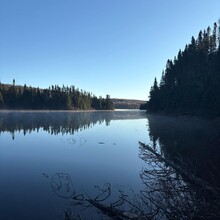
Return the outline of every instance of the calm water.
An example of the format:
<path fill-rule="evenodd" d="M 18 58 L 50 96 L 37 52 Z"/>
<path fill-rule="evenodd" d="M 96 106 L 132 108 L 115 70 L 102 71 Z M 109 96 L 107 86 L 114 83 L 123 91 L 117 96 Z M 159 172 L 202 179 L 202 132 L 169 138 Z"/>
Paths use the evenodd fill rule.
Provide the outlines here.
<path fill-rule="evenodd" d="M 132 188 L 137 191 L 141 186 L 141 181 L 139 175 L 143 165 L 143 161 L 138 158 L 139 151 L 138 140 L 149 142 L 146 128 L 147 120 L 144 112 L 134 111 L 130 111 L 126 112 L 120 111 L 118 112 L 95 112 L 63 113 L 59 112 L 37 113 L 0 113 L 0 126 L 1 130 L 0 135 L 0 171 L 1 175 L 0 186 L 0 219 L 64 219 L 64 212 L 69 206 L 69 199 L 75 192 L 79 193 L 84 191 L 91 196 L 97 192 L 94 188 L 95 185 L 102 185 L 108 182 L 114 187 Z M 67 190 L 63 189 L 58 189 L 60 182 L 59 177 L 65 182 L 71 182 L 71 184 L 65 184 L 72 189 Z"/>
<path fill-rule="evenodd" d="M 73 196 L 81 193 L 93 198 L 101 192 L 96 186 L 104 187 L 106 183 L 111 183 L 111 195 L 108 201 L 115 201 L 121 189 L 129 196 L 134 196 L 146 187 L 140 177 L 141 172 L 148 166 L 148 161 L 141 156 L 139 141 L 149 143 L 161 152 L 166 157 L 175 161 L 175 155 L 180 155 L 185 162 L 198 168 L 198 175 L 204 179 L 208 175 L 202 176 L 208 164 L 213 167 L 219 166 L 219 158 L 217 154 L 213 156 L 214 147 L 218 146 L 220 138 L 218 129 L 211 123 L 201 120 L 178 119 L 174 118 L 154 116 L 148 116 L 142 111 L 116 111 L 114 112 L 27 112 L 0 112 L 0 119 L 0 205 L 0 219 L 9 220 L 20 219 L 100 219 L 104 217 L 94 208 L 87 208 L 82 210 L 82 207 L 73 205 L 72 200 Z M 66 215 L 71 212 L 72 218 Z"/>

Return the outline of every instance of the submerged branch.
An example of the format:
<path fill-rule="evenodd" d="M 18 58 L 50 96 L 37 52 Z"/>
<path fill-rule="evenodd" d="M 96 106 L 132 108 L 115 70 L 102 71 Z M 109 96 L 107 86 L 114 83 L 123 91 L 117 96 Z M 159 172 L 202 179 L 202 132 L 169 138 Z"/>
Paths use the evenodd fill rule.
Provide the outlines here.
<path fill-rule="evenodd" d="M 215 195 L 219 192 L 220 192 L 220 189 L 212 186 L 207 182 L 194 175 L 193 173 L 186 170 L 185 168 L 174 163 L 168 159 L 165 158 L 159 154 L 153 149 L 148 145 L 141 142 L 139 142 L 140 145 L 143 149 L 148 151 L 154 155 L 158 161 L 165 163 L 168 166 L 172 167 L 176 172 L 185 177 L 186 177 L 188 182 L 192 183 L 197 186 L 201 187 L 206 190 Z M 182 163 L 181 165 L 183 165 Z"/>
<path fill-rule="evenodd" d="M 96 197 L 95 198 L 91 198 L 88 196 L 86 197 L 82 194 L 74 196 L 72 199 L 73 199 L 72 205 L 82 205 L 85 207 L 91 207 L 92 206 L 96 208 L 100 211 L 107 216 L 113 218 L 111 219 L 124 220 L 132 220 L 151 219 L 146 217 L 147 216 L 141 217 L 140 215 L 133 212 L 129 210 L 125 211 L 122 205 L 126 202 L 134 208 L 139 209 L 135 205 L 125 198 L 126 196 L 125 194 L 121 192 L 121 195 L 120 195 L 118 200 L 108 205 L 104 204 L 103 201 L 105 201 L 111 194 L 111 185 L 109 184 L 105 184 L 106 189 L 102 189 L 97 187 L 95 187 L 101 189 L 101 190 L 100 194 Z M 103 192 L 108 194 L 102 199 L 100 199 L 100 196 L 103 196 Z M 86 206 L 85 203 L 89 204 Z"/>
<path fill-rule="evenodd" d="M 163 156 L 151 147 L 148 145 L 140 142 L 141 158 L 148 163 L 148 168 L 142 171 L 141 177 L 147 189 L 141 191 L 142 200 L 145 201 L 146 205 L 150 204 L 148 208 L 150 207 L 152 211 L 156 216 L 156 218 L 161 218 L 165 215 L 165 219 L 211 219 L 219 219 L 220 215 L 220 189 L 198 177 L 182 160 L 179 160 L 177 164 Z"/>

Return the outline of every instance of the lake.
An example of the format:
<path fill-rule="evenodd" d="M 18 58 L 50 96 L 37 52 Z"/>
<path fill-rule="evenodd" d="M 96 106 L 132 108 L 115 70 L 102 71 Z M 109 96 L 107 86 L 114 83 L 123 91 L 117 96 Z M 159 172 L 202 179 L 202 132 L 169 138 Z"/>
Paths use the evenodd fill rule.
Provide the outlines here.
<path fill-rule="evenodd" d="M 158 204 L 163 192 L 159 194 L 151 187 L 160 185 L 160 176 L 153 171 L 157 169 L 163 170 L 170 166 L 165 166 L 140 146 L 139 141 L 148 144 L 165 158 L 173 163 L 180 165 L 186 165 L 187 171 L 191 171 L 201 180 L 209 183 L 216 189 L 219 185 L 220 176 L 218 170 L 220 163 L 219 153 L 220 133 L 217 124 L 205 120 L 148 115 L 142 111 L 121 111 L 72 112 L 56 112 L 51 111 L 33 112 L 29 111 L 25 112 L 0 112 L 0 171 L 1 175 L 0 186 L 0 219 L 8 220 L 21 219 L 87 219 L 107 219 L 100 209 L 88 202 L 90 199 L 100 204 L 104 204 L 108 206 L 114 202 L 119 201 L 115 208 L 132 211 L 137 207 L 145 213 L 153 213 L 155 218 L 169 219 L 169 214 L 163 213 L 163 209 L 154 214 L 157 207 L 154 203 Z M 184 192 L 184 199 L 188 197 L 195 201 L 193 196 L 197 193 L 196 199 L 200 199 L 197 188 L 193 188 L 192 183 L 188 184 L 188 179 L 180 172 L 181 179 L 177 178 L 177 172 L 173 169 L 169 177 L 174 175 L 178 182 L 191 191 Z M 197 206 L 194 212 L 199 215 L 206 215 Z M 146 200 L 152 201 L 151 205 L 145 204 Z M 163 205 L 168 202 L 163 198 Z M 173 204 L 180 201 L 174 199 Z M 189 204 L 184 204 L 183 210 Z M 119 204 L 122 199 L 124 204 Z M 214 198 L 208 198 L 209 202 Z M 149 192 L 154 190 L 153 195 Z M 191 205 L 195 208 L 195 204 Z"/>

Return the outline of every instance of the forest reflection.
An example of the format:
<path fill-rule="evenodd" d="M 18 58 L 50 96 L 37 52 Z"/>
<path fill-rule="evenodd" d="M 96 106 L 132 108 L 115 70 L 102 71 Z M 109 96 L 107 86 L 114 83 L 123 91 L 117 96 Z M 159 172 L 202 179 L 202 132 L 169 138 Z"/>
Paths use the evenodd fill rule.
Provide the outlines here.
<path fill-rule="evenodd" d="M 121 186 L 120 190 L 112 184 L 110 179 L 108 184 L 97 180 L 97 184 L 101 187 L 94 187 L 94 191 L 90 190 L 80 191 L 75 182 L 71 180 L 73 173 L 66 171 L 63 174 L 59 169 L 52 173 L 46 172 L 41 174 L 50 181 L 50 185 L 53 192 L 59 197 L 64 198 L 69 201 L 69 207 L 71 211 L 65 212 L 65 219 L 78 219 L 76 218 L 71 218 L 72 211 L 79 211 L 80 219 L 86 219 L 87 212 L 83 214 L 81 211 L 82 206 L 84 205 L 115 216 L 115 219 L 129 219 L 177 219 L 219 219 L 220 215 L 220 175 L 219 171 L 220 163 L 220 129 L 217 123 L 200 119 L 161 116 L 157 115 L 146 115 L 145 112 L 119 111 L 96 111 L 94 112 L 0 112 L 0 134 L 4 132 L 9 132 L 14 139 L 17 134 L 20 135 L 35 132 L 40 132 L 44 131 L 51 135 L 66 134 L 73 134 L 79 131 L 91 128 L 98 124 L 111 125 L 111 120 L 118 120 L 145 119 L 144 122 L 148 121 L 145 132 L 147 137 L 149 134 L 150 142 L 145 145 L 140 144 L 139 149 L 139 160 L 146 162 L 142 169 L 138 169 L 139 177 L 143 185 L 139 188 L 135 189 L 135 193 L 128 191 L 125 186 Z M 121 152 L 118 168 L 123 160 L 125 151 Z M 137 146 L 132 142 L 131 147 L 138 148 L 138 137 L 137 140 Z M 129 140 L 130 136 L 127 132 L 125 138 Z M 85 152 L 89 149 L 79 149 L 79 151 Z M 112 137 L 111 132 L 105 135 Z M 104 152 L 104 157 L 98 158 L 106 160 Z M 132 133 L 132 135 L 137 135 L 137 133 Z M 123 149 L 118 147 L 117 150 Z M 93 166 L 92 162 L 89 166 Z"/>
<path fill-rule="evenodd" d="M 15 136 L 15 132 L 19 132 L 25 134 L 33 132 L 39 132 L 40 129 L 47 132 L 52 135 L 63 134 L 73 134 L 78 131 L 88 129 L 92 127 L 96 124 L 100 124 L 105 123 L 106 127 L 110 125 L 111 120 L 115 120 L 134 119 L 146 118 L 146 114 L 144 112 L 134 111 L 95 111 L 88 112 L 84 111 L 78 112 L 41 111 L 43 112 L 37 111 L 33 112 L 29 111 L 25 112 L 13 111 L 7 112 L 0 112 L 0 134 L 3 132 L 10 132 L 14 140 Z"/>
<path fill-rule="evenodd" d="M 212 122 L 199 119 L 194 119 L 175 117 L 168 117 L 153 115 L 148 115 L 149 136 L 151 140 L 150 144 L 146 144 L 140 143 L 140 158 L 144 160 L 148 165 L 142 171 L 140 176 L 146 189 L 141 190 L 141 199 L 149 213 L 150 210 L 151 215 L 159 219 L 219 219 L 220 213 L 220 176 L 219 172 L 220 160 L 220 153 L 219 144 L 220 130 L 217 124 Z"/>
<path fill-rule="evenodd" d="M 139 157 L 147 163 L 140 172 L 140 177 L 143 184 L 142 187 L 137 194 L 130 194 L 126 192 L 126 187 L 124 186 L 119 190 L 110 183 L 95 188 L 97 197 L 92 196 L 87 192 L 82 192 L 74 191 L 75 194 L 69 199 L 70 203 L 70 212 L 65 212 L 66 219 L 74 219 L 72 215 L 78 206 L 89 208 L 94 208 L 114 219 L 219 219 L 220 215 L 220 188 L 219 190 L 220 176 L 218 170 L 220 163 L 218 144 L 219 138 L 219 130 L 217 125 L 205 120 L 147 115 L 148 121 L 148 130 L 151 141 L 148 145 L 140 143 Z M 83 213 L 79 212 L 80 219 L 88 219 L 83 217 Z M 69 183 L 61 186 L 71 185 L 71 180 Z M 69 174 L 54 174 L 57 176 Z M 59 197 L 62 191 L 57 193 Z M 115 193 L 118 197 L 114 198 Z"/>
<path fill-rule="evenodd" d="M 168 117 L 162 116 L 148 115 L 149 136 L 152 142 L 152 148 L 159 150 L 162 155 L 166 158 L 168 158 L 176 163 L 184 163 L 198 175 L 203 178 L 214 183 L 220 181 L 220 175 L 218 171 L 218 167 L 220 166 L 220 129 L 217 123 L 210 121 L 199 119 L 195 119 L 175 117 Z M 215 176 L 210 175 L 210 170 L 215 171 Z"/>

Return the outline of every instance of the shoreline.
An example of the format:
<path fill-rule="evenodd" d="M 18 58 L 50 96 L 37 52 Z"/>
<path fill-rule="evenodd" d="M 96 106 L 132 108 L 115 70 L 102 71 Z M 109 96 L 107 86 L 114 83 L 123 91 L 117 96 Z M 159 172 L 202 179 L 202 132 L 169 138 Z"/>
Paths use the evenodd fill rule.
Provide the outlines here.
<path fill-rule="evenodd" d="M 40 110 L 34 110 L 18 109 L 0 109 L 0 113 L 4 113 L 17 112 L 40 112 L 44 113 L 49 112 L 101 112 L 108 111 L 112 112 L 110 111 L 116 111 L 114 110 L 91 110 L 93 109 L 89 110 L 49 110 L 45 109 L 44 111 L 44 109 Z"/>
<path fill-rule="evenodd" d="M 72 111 L 72 113 L 79 112 L 110 112 L 121 111 L 119 112 L 128 111 L 143 111 L 145 110 L 135 109 L 121 109 L 105 110 L 95 110 L 97 109 L 83 110 L 78 109 L 76 110 L 49 110 L 45 109 L 37 110 L 16 109 L 0 109 L 0 113 L 4 113 L 17 112 L 37 112 L 41 113 L 40 112 L 44 113 L 55 112 L 71 113 Z"/>
<path fill-rule="evenodd" d="M 193 114 L 195 115 L 185 114 L 180 114 L 176 113 L 176 114 L 160 112 L 159 114 L 159 112 L 155 113 L 150 112 L 146 112 L 146 115 L 151 115 L 165 117 L 169 117 L 178 119 L 187 120 L 198 120 L 202 121 L 201 120 L 210 122 L 216 124 L 220 126 L 220 116 L 213 116 L 201 115 L 197 115 Z"/>

